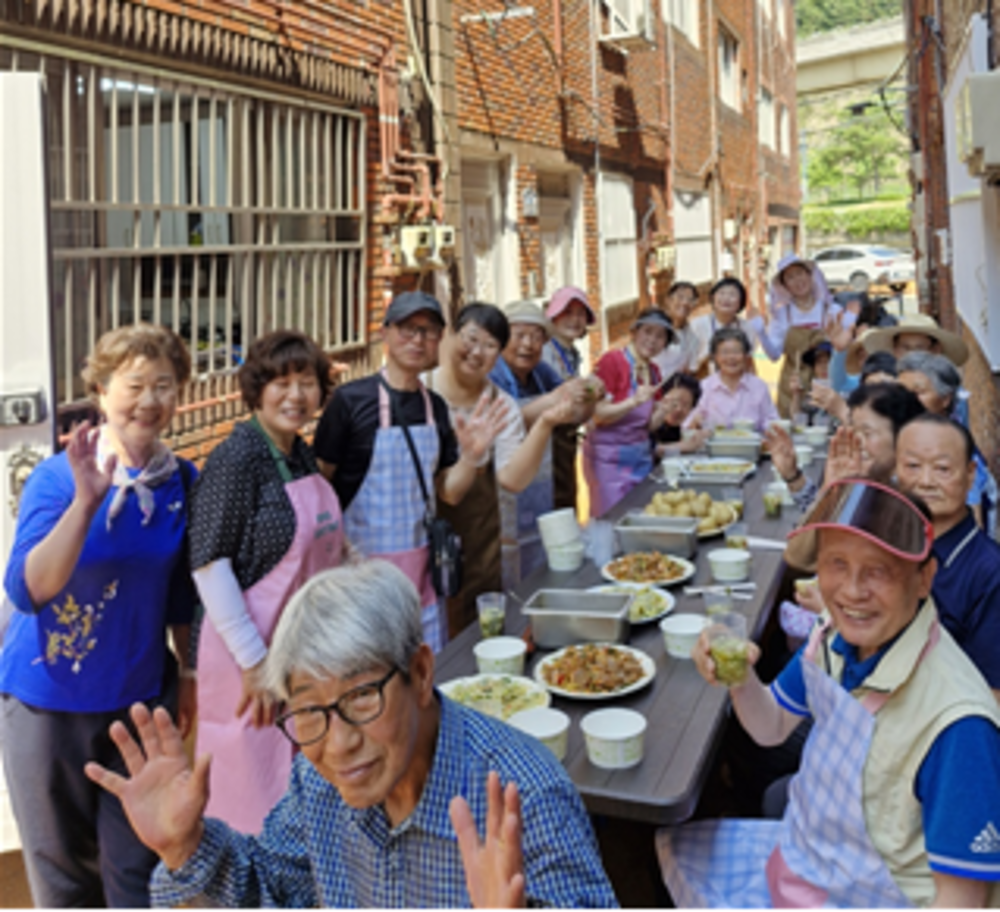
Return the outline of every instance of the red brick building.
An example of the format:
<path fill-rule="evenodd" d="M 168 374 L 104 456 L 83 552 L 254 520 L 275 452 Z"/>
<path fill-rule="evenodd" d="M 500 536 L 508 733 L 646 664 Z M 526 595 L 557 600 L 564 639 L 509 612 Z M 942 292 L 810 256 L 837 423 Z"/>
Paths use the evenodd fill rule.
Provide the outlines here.
<path fill-rule="evenodd" d="M 970 392 L 970 425 L 981 450 L 991 462 L 994 474 L 1000 476 L 1000 124 L 996 101 L 1000 88 L 1000 7 L 982 0 L 938 4 L 925 0 L 909 0 L 904 4 L 909 54 L 910 122 L 912 132 L 913 238 L 921 309 L 937 318 L 944 327 L 962 333 L 972 354 L 963 371 L 963 383 Z"/>
<path fill-rule="evenodd" d="M 380 316 L 393 290 L 421 283 L 449 302 L 541 297 L 562 283 L 584 285 L 601 309 L 595 347 L 618 337 L 637 307 L 655 298 L 674 277 L 706 283 L 727 271 L 742 276 L 757 297 L 771 263 L 797 243 L 799 193 L 794 106 L 794 17 L 790 0 L 539 0 L 531 5 L 492 0 L 0 0 L 0 70 L 42 71 L 47 85 L 53 310 L 58 408 L 68 420 L 82 401 L 78 367 L 93 340 L 109 327 L 138 318 L 164 322 L 182 331 L 196 357 L 197 375 L 172 441 L 187 453 L 204 454 L 241 410 L 232 374 L 247 341 L 276 325 L 295 325 L 315 335 L 352 372 L 367 372 L 378 354 Z"/>

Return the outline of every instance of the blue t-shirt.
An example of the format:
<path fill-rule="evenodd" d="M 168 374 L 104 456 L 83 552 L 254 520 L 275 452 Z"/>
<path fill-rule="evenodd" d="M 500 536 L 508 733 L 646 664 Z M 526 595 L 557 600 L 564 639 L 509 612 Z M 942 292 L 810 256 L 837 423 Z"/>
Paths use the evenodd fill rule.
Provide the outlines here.
<path fill-rule="evenodd" d="M 489 379 L 496 384 L 499 388 L 513 397 L 517 401 L 545 394 L 555 389 L 562 384 L 563 379 L 553 366 L 541 360 L 529 375 L 526 383 L 522 384 L 501 356 L 489 375 Z"/>
<path fill-rule="evenodd" d="M 1000 880 L 1000 773 L 1000 732 L 990 720 L 974 716 L 957 720 L 940 733 L 920 765 L 914 785 L 914 795 L 921 804 L 924 834 L 931 870 L 975 880 Z M 796 716 L 810 716 L 802 664 L 805 659 L 803 645 L 772 683 L 771 692 L 782 707 Z M 854 690 L 871 674 L 894 640 L 866 660 L 859 660 L 856 648 L 836 634 L 830 647 L 845 658 L 841 685 L 848 691 Z M 983 844 L 991 839 L 990 846 L 984 851 Z"/>
<path fill-rule="evenodd" d="M 970 513 L 964 520 L 935 540 L 931 551 L 939 565 L 932 584 L 932 593 L 942 624 L 979 670 L 992 689 L 1000 689 L 1000 544 L 991 539 L 977 526 Z"/>
<path fill-rule="evenodd" d="M 72 712 L 103 712 L 123 709 L 135 701 L 152 699 L 162 693 L 167 625 L 191 623 L 195 594 L 185 551 L 187 487 L 181 470 L 153 489 L 155 508 L 145 527 L 135 492 L 128 492 L 123 508 L 107 531 L 107 512 L 116 489 L 112 486 L 91 524 L 77 564 L 66 587 L 44 606 L 33 605 L 25 580 L 25 563 L 30 552 L 46 537 L 72 503 L 75 485 L 65 452 L 41 463 L 30 475 L 23 492 L 14 544 L 6 569 L 5 590 L 15 608 L 0 653 L 0 691 L 39 709 Z M 186 465 L 187 479 L 194 479 L 195 467 Z"/>

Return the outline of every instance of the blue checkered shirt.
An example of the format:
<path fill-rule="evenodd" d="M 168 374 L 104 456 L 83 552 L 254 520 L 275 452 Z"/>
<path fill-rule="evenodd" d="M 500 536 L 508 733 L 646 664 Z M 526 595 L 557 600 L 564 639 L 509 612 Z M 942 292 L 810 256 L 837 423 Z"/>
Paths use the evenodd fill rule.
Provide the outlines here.
<path fill-rule="evenodd" d="M 509 726 L 466 709 L 441 696 L 441 719 L 433 763 L 421 798 L 409 818 L 393 830 L 382 808 L 352 809 L 301 754 L 295 758 L 288 793 L 270 813 L 259 836 L 244 836 L 216 820 L 206 820 L 204 838 L 194 855 L 174 873 L 160 863 L 150 880 L 153 907 L 175 906 L 203 895 L 213 905 L 238 907 L 470 907 L 464 871 L 448 811 L 450 800 L 458 794 L 466 797 L 482 835 L 486 816 L 486 781 L 489 770 L 497 770 L 503 782 L 516 782 L 522 801 L 524 870 L 529 901 L 564 908 L 617 906 L 616 898 L 604 871 L 590 823 L 578 794 L 559 762 L 541 745 Z"/>

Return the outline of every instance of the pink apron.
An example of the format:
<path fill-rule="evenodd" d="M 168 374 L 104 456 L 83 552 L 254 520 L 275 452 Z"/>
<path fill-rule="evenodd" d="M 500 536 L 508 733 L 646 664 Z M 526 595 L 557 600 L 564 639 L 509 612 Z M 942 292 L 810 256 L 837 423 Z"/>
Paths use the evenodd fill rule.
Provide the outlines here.
<path fill-rule="evenodd" d="M 664 879 L 677 907 L 809 908 L 824 907 L 861 908 L 897 908 L 913 906 L 896 883 L 868 834 L 863 805 L 863 773 L 878 710 L 892 694 L 870 694 L 858 701 L 812 661 L 827 629 L 817 627 L 806 649 L 803 667 L 808 703 L 816 722 L 805 747 L 800 771 L 792 780 L 785 817 L 779 821 L 757 820 L 705 821 L 657 833 L 657 847 Z M 924 652 L 938 640 L 936 623 Z"/>
<path fill-rule="evenodd" d="M 439 601 L 431 580 L 427 537 L 424 521 L 426 510 L 412 457 L 401 426 L 392 426 L 389 397 L 384 387 L 379 383 L 379 406 L 380 424 L 369 469 L 361 486 L 343 515 L 348 539 L 368 558 L 386 560 L 400 568 L 415 585 L 422 599 L 424 639 L 437 653 L 446 643 L 446 623 L 442 623 Z M 420 386 L 425 404 L 426 424 L 408 426 L 431 494 L 439 458 L 439 439 L 430 398 L 425 388 Z"/>
<path fill-rule="evenodd" d="M 205 814 L 222 819 L 237 830 L 250 834 L 259 833 L 264 818 L 287 790 L 294 747 L 274 725 L 254 729 L 246 712 L 238 718 L 233 714 L 242 692 L 241 670 L 207 615 L 200 632 L 198 662 L 198 705 L 197 754 L 211 753 L 210 795 Z M 283 558 L 269 573 L 243 593 L 247 611 L 268 646 L 281 614 L 290 597 L 314 574 L 339 565 L 343 549 L 343 534 L 339 502 L 330 484 L 318 473 L 294 480 L 283 459 L 277 460 L 296 519 L 296 530 L 291 546 Z"/>
<path fill-rule="evenodd" d="M 653 459 L 649 425 L 655 402 L 651 399 L 634 408 L 613 424 L 607 425 L 590 424 L 583 448 L 583 469 L 590 491 L 590 516 L 601 517 L 649 474 L 653 467 Z M 627 348 L 622 351 L 631 366 L 631 393 L 637 390 L 637 382 L 634 360 Z"/>

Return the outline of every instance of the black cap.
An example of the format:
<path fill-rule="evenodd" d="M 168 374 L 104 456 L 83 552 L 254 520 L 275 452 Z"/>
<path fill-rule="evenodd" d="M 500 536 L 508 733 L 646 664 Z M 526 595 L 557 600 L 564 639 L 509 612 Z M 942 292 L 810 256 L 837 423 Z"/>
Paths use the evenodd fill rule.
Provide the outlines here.
<path fill-rule="evenodd" d="M 805 352 L 802 356 L 802 362 L 808 366 L 814 367 L 817 358 L 822 354 L 832 356 L 832 343 L 826 339 L 818 343 Z"/>
<path fill-rule="evenodd" d="M 667 315 L 662 311 L 656 308 L 646 308 L 640 312 L 634 321 L 631 327 L 633 331 L 639 327 L 645 325 L 651 325 L 658 326 L 666 330 L 667 334 L 667 343 L 669 344 L 673 342 L 676 336 L 672 323 Z"/>
<path fill-rule="evenodd" d="M 425 312 L 436 318 L 441 326 L 445 325 L 445 319 L 440 303 L 431 295 L 422 291 L 408 291 L 395 296 L 385 314 L 384 325 L 387 326 L 400 323 L 416 313 Z"/>

